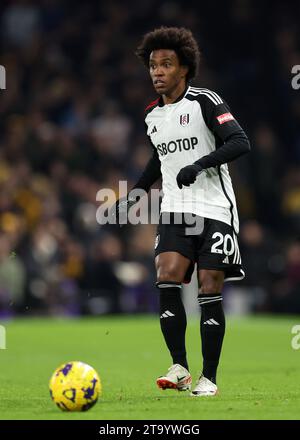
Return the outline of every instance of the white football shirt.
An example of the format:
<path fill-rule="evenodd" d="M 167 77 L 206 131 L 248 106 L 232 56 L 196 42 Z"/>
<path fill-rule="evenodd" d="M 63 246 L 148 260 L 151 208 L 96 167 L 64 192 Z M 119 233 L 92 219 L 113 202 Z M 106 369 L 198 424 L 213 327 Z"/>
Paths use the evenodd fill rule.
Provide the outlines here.
<path fill-rule="evenodd" d="M 178 172 L 184 167 L 209 154 L 223 144 L 232 133 L 243 130 L 232 115 L 228 106 L 218 94 L 205 88 L 196 88 L 190 86 L 178 100 L 171 104 L 164 104 L 161 98 L 150 104 L 146 110 L 145 121 L 148 135 L 153 146 L 157 151 L 161 164 L 163 198 L 161 205 L 161 212 L 173 212 L 192 213 L 196 215 L 221 221 L 233 226 L 236 233 L 240 230 L 235 197 L 227 164 L 203 170 L 192 185 L 179 189 L 176 180 Z"/>

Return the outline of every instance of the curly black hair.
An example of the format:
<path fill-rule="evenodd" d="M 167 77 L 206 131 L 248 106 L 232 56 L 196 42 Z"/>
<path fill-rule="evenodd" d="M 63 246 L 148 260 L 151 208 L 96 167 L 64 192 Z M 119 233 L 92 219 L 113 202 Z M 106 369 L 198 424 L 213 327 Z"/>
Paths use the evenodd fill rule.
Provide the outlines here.
<path fill-rule="evenodd" d="M 196 41 L 191 31 L 185 28 L 169 27 L 161 27 L 144 35 L 142 42 L 137 48 L 135 53 L 145 66 L 149 68 L 149 59 L 150 55 L 153 50 L 166 49 L 174 50 L 178 57 L 180 64 L 188 67 L 187 80 L 190 80 L 196 76 L 198 69 L 200 58 L 200 52 Z"/>

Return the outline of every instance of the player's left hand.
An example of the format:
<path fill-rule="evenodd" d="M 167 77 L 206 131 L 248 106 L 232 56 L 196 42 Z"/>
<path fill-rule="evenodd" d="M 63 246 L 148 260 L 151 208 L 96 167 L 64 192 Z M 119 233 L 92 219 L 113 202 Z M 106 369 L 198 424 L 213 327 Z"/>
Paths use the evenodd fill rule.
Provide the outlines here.
<path fill-rule="evenodd" d="M 182 186 L 189 186 L 193 183 L 194 183 L 198 175 L 202 170 L 201 166 L 196 164 L 192 164 L 185 167 L 180 170 L 176 178 L 178 187 L 182 190 Z"/>
<path fill-rule="evenodd" d="M 121 227 L 125 224 L 127 224 L 128 219 L 128 215 L 130 208 L 138 201 L 134 198 L 132 198 L 128 195 L 120 199 L 113 205 L 109 211 L 109 215 L 110 223 L 119 225 Z"/>

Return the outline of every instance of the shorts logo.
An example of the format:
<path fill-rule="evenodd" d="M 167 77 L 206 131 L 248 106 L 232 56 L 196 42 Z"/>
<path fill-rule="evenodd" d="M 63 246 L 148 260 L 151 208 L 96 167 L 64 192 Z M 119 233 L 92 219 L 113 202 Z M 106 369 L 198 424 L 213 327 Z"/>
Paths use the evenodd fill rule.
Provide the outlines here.
<path fill-rule="evenodd" d="M 154 249 L 156 249 L 158 246 L 160 239 L 160 235 L 159 234 L 156 236 Z"/>
<path fill-rule="evenodd" d="M 225 113 L 221 115 L 217 116 L 217 119 L 220 125 L 231 120 L 234 120 L 234 118 L 232 114 L 228 112 L 229 113 Z"/>
<path fill-rule="evenodd" d="M 184 115 L 180 115 L 180 124 L 183 126 L 185 126 L 189 124 L 189 114 L 182 114 Z"/>

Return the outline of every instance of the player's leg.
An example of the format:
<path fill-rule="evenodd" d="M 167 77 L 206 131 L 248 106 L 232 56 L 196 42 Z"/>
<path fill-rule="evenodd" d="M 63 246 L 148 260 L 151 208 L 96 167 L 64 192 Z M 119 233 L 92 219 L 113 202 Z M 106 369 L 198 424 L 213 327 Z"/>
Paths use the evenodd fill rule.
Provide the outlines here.
<path fill-rule="evenodd" d="M 200 329 L 202 344 L 203 368 L 202 374 L 203 378 L 199 380 L 196 389 L 192 392 L 197 395 L 197 392 L 202 395 L 213 395 L 217 393 L 216 382 L 216 377 L 222 346 L 225 330 L 225 318 L 222 303 L 222 291 L 224 279 L 224 271 L 200 269 L 198 272 L 199 283 L 201 287 L 199 292 L 198 299 L 201 309 Z"/>
<path fill-rule="evenodd" d="M 184 279 L 191 262 L 190 260 L 177 252 L 164 252 L 157 255 L 155 260 L 157 275 L 157 284 L 160 294 L 160 323 L 162 332 L 173 361 L 173 364 L 166 375 L 158 378 L 157 383 L 160 388 L 172 388 L 180 390 L 190 389 L 191 377 L 188 371 L 188 365 L 186 356 L 185 337 L 187 321 L 184 307 L 181 296 L 182 283 Z"/>
<path fill-rule="evenodd" d="M 201 308 L 201 313 L 200 328 L 202 344 L 203 366 L 203 375 L 215 384 L 216 380 L 217 369 L 219 362 L 225 330 L 225 318 L 223 309 L 222 292 L 224 277 L 224 271 L 208 270 L 203 269 L 198 272 L 200 286 L 201 286 L 198 296 L 198 301 Z"/>
<path fill-rule="evenodd" d="M 198 276 L 200 289 L 198 299 L 201 309 L 201 320 L 200 327 L 202 343 L 203 365 L 203 374 L 192 394 L 198 396 L 216 394 L 217 388 L 215 384 L 216 380 L 216 374 L 221 352 L 225 329 L 225 319 L 223 310 L 222 291 L 224 281 L 242 279 L 244 275 L 241 264 L 241 259 L 236 235 L 232 226 L 220 221 L 206 218 L 204 231 L 198 242 L 197 248 Z"/>
<path fill-rule="evenodd" d="M 189 259 L 176 252 L 165 252 L 160 254 L 156 257 L 155 262 L 157 273 L 157 281 L 156 285 L 159 290 L 160 312 L 160 323 L 162 332 L 167 346 L 170 352 L 174 364 L 179 364 L 188 369 L 185 345 L 185 335 L 187 323 L 186 315 L 181 296 L 182 284 L 185 274 L 189 267 L 190 263 Z"/>

